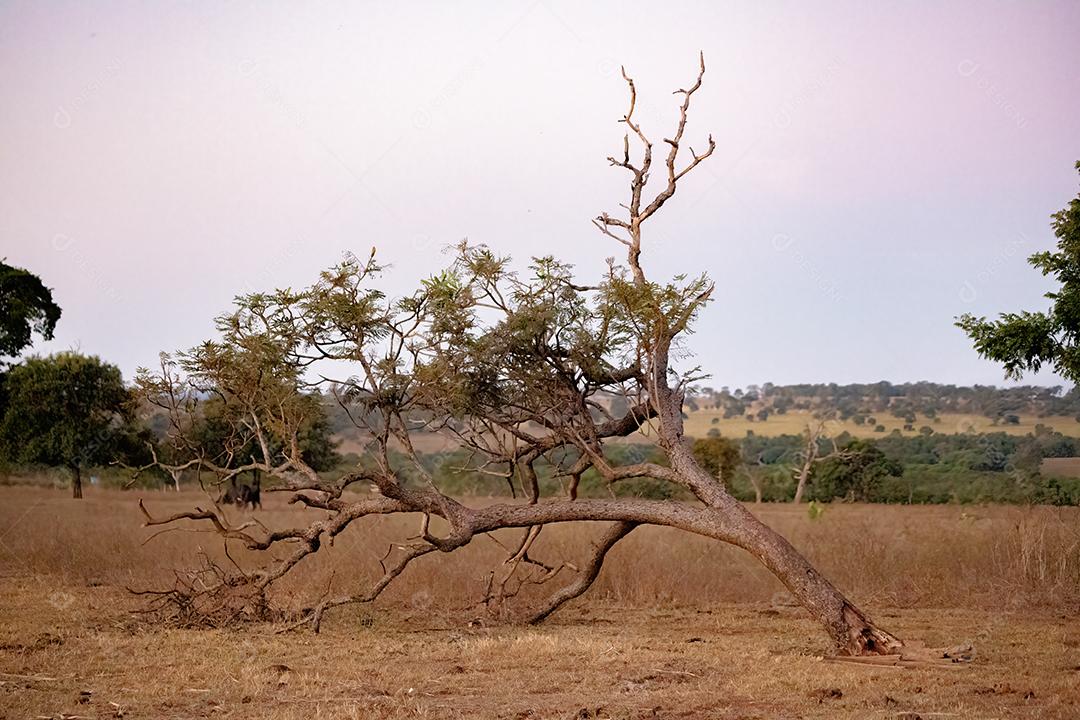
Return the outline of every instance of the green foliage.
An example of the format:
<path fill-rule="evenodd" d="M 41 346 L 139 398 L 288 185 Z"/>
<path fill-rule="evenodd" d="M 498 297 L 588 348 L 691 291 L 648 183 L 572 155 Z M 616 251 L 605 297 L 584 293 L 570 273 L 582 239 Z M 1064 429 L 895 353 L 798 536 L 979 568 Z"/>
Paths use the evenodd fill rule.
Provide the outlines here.
<path fill-rule="evenodd" d="M 1021 503 L 1080 504 L 1080 478 L 1046 478 L 1039 473 L 1043 458 L 1064 458 L 1080 456 L 1080 439 L 1069 437 L 1040 425 L 1035 432 L 1023 437 L 1002 432 L 983 434 L 922 434 L 912 437 L 897 434 L 860 442 L 865 446 L 873 446 L 890 462 L 903 468 L 903 473 L 879 475 L 862 497 L 869 502 L 896 503 Z M 792 458 L 799 448 L 799 436 L 788 435 L 775 437 L 748 436 L 742 443 L 744 457 L 755 463 L 749 468 L 762 489 L 763 499 L 768 502 L 789 502 L 794 494 Z M 753 500 L 754 492 L 748 478 L 737 476 L 732 490 L 741 500 Z M 851 437 L 843 434 L 836 438 L 841 446 L 851 443 Z M 813 484 L 817 483 L 823 468 L 815 468 Z M 824 501 L 830 499 L 812 493 L 808 496 Z M 837 492 L 834 487 L 827 495 Z"/>
<path fill-rule="evenodd" d="M 226 401 L 217 395 L 201 403 L 198 417 L 189 431 L 191 439 L 215 462 L 223 463 L 228 455 L 240 463 L 258 461 L 263 455 L 255 436 L 242 432 L 244 411 L 238 403 Z M 336 449 L 338 443 L 333 436 L 320 395 L 307 395 L 299 397 L 299 402 L 307 407 L 298 427 L 297 440 L 303 461 L 313 469 L 320 472 L 330 470 L 338 466 L 342 459 Z M 266 440 L 271 457 L 279 457 L 283 451 L 285 438 L 271 434 Z"/>
<path fill-rule="evenodd" d="M 853 440 L 843 447 L 844 454 L 827 459 L 815 468 L 808 495 L 813 499 L 826 502 L 839 499 L 861 502 L 874 502 L 884 477 L 897 477 L 903 475 L 903 467 L 900 463 L 890 459 L 872 443 L 862 440 Z"/>
<path fill-rule="evenodd" d="M 7 378 L 8 403 L 0 420 L 0 452 L 9 462 L 19 464 L 42 464 L 68 467 L 78 476 L 81 469 L 127 458 L 141 458 L 145 453 L 146 431 L 140 431 L 134 423 L 131 394 L 124 386 L 119 369 L 96 358 L 67 352 L 44 358 L 33 357 L 12 369 Z"/>
<path fill-rule="evenodd" d="M 11 266 L 0 260 L 0 356 L 14 357 L 31 345 L 33 333 L 47 340 L 52 339 L 55 327 L 61 315 L 61 309 L 53 300 L 51 291 L 43 284 L 39 277 L 24 269 Z"/>
<path fill-rule="evenodd" d="M 796 489 L 796 481 L 793 476 L 793 467 L 785 462 L 779 464 L 747 467 L 737 474 L 731 485 L 731 492 L 737 499 L 748 502 L 755 500 L 755 493 L 751 477 L 757 482 L 762 492 L 762 501 L 767 502 L 789 502 L 793 499 Z"/>
<path fill-rule="evenodd" d="M 1050 309 L 1044 312 L 1002 313 L 995 322 L 966 313 L 956 323 L 973 340 L 975 348 L 981 356 L 1002 363 L 1008 377 L 1018 379 L 1026 372 L 1036 372 L 1048 364 L 1060 375 L 1080 384 L 1080 194 L 1061 211 L 1053 215 L 1052 227 L 1057 240 L 1057 250 L 1033 254 L 1028 262 L 1044 275 L 1054 277 L 1060 288 L 1045 295 L 1052 303 Z M 1080 171 L 1080 161 L 1075 165 Z"/>
<path fill-rule="evenodd" d="M 722 437 L 709 435 L 706 439 L 694 439 L 692 447 L 693 455 L 700 465 L 713 476 L 718 478 L 730 489 L 737 470 L 741 462 L 741 451 L 738 443 Z"/>

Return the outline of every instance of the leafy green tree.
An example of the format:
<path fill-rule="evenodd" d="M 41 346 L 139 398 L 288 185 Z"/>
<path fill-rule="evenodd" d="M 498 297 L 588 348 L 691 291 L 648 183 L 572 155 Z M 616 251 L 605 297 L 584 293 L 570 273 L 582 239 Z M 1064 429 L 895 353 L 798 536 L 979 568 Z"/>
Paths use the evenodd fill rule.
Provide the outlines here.
<path fill-rule="evenodd" d="M 844 499 L 860 502 L 875 502 L 878 488 L 886 477 L 900 477 L 903 473 L 903 465 L 889 458 L 872 443 L 864 440 L 853 440 L 844 447 L 845 452 L 820 464 L 815 470 L 811 493 L 812 498 L 821 501 L 831 501 L 835 499 Z"/>
<path fill-rule="evenodd" d="M 1062 210 L 1052 216 L 1052 227 L 1057 240 L 1057 250 L 1033 254 L 1027 261 L 1045 276 L 1052 276 L 1060 285 L 1059 289 L 1045 295 L 1053 303 L 1046 312 L 1003 313 L 995 321 L 965 313 L 956 323 L 973 340 L 975 348 L 981 356 L 1002 363 L 1009 378 L 1018 379 L 1026 372 L 1037 372 L 1046 364 L 1062 376 L 1074 382 L 1080 382 L 1080 194 Z M 1080 161 L 1075 165 L 1080 171 Z"/>
<path fill-rule="evenodd" d="M 244 432 L 242 420 L 244 411 L 238 402 L 227 402 L 220 397 L 213 397 L 201 403 L 201 411 L 190 432 L 202 451 L 215 461 L 222 462 L 229 456 L 241 461 L 253 462 L 261 458 L 262 451 L 256 435 Z M 316 471 L 328 471 L 338 466 L 342 459 L 336 449 L 338 442 L 334 439 L 321 394 L 300 396 L 300 402 L 304 405 L 303 418 L 298 424 L 296 431 L 298 445 L 304 462 Z M 264 439 L 272 456 L 279 456 L 285 451 L 282 440 L 277 437 L 271 436 Z"/>
<path fill-rule="evenodd" d="M 8 402 L 0 419 L 0 450 L 9 462 L 24 464 L 38 463 L 65 467 L 71 470 L 73 497 L 82 498 L 81 474 L 85 468 L 113 462 L 120 452 L 135 445 L 131 396 L 124 386 L 119 369 L 94 357 L 66 352 L 44 358 L 32 357 L 11 370 L 6 381 Z"/>
<path fill-rule="evenodd" d="M 298 435 L 298 441 L 302 457 L 306 463 L 316 471 L 326 471 L 336 468 L 342 461 L 342 456 L 337 450 L 339 442 L 333 435 L 324 405 L 318 395 L 311 395 L 311 411 L 300 425 Z"/>
<path fill-rule="evenodd" d="M 711 435 L 712 429 L 708 438 L 693 440 L 692 450 L 693 456 L 701 466 L 730 489 L 733 477 L 741 461 L 741 450 L 738 444 L 726 438 Z"/>
<path fill-rule="evenodd" d="M 11 266 L 0 260 L 0 356 L 14 357 L 31 345 L 34 333 L 46 340 L 52 339 L 55 327 L 61 315 L 61 309 L 53 300 L 51 291 L 42 282 L 39 277 L 24 269 Z"/>

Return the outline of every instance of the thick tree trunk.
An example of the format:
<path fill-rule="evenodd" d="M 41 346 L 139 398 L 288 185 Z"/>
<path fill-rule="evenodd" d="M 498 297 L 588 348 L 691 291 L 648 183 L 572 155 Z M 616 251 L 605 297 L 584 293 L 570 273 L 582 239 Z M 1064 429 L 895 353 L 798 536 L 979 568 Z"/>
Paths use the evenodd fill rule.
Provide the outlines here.
<path fill-rule="evenodd" d="M 81 477 L 81 469 L 77 466 L 71 468 L 73 474 L 72 477 L 72 483 L 73 499 L 80 499 L 83 497 Z"/>
<path fill-rule="evenodd" d="M 737 544 L 751 553 L 773 572 L 800 604 L 825 628 L 841 654 L 859 655 L 876 654 L 891 654 L 899 651 L 903 644 L 901 640 L 877 627 L 806 560 L 787 540 L 755 517 L 739 503 L 737 507 L 724 510 L 732 519 L 737 531 L 742 537 Z"/>
<path fill-rule="evenodd" d="M 838 653 L 848 655 L 895 654 L 904 646 L 901 640 L 879 628 L 812 567 L 806 559 L 781 536 L 759 520 L 743 505 L 725 493 L 705 507 L 682 503 L 626 499 L 556 501 L 525 505 L 492 505 L 467 511 L 468 535 L 452 538 L 454 547 L 459 547 L 477 534 L 508 527 L 527 527 L 548 523 L 583 521 L 613 521 L 670 526 L 733 544 L 746 550 L 759 559 L 784 585 L 795 598 L 826 631 L 834 643 Z M 573 589 L 576 597 L 585 591 Z"/>
<path fill-rule="evenodd" d="M 741 503 L 720 487 L 701 482 L 710 476 L 696 461 L 688 450 L 680 446 L 671 451 L 672 466 L 686 481 L 689 486 L 699 488 L 701 499 L 723 517 L 723 522 L 717 522 L 717 532 L 714 536 L 742 547 L 760 560 L 784 585 L 795 598 L 826 630 L 841 654 L 859 655 L 874 654 L 890 654 L 899 651 L 903 644 L 898 638 L 878 628 L 824 577 L 782 536 L 757 518 Z"/>
<path fill-rule="evenodd" d="M 803 607 L 825 628 L 839 653 L 851 655 L 888 654 L 899 652 L 903 645 L 901 640 L 876 626 L 809 563 L 788 541 L 754 516 L 742 503 L 738 501 L 699 464 L 684 441 L 681 413 L 682 395 L 670 389 L 662 381 L 657 383 L 654 402 L 657 412 L 659 443 L 664 450 L 679 481 L 713 512 L 690 525 L 700 528 L 685 528 L 742 547 L 760 560 L 780 581 Z M 666 348 L 661 347 L 658 355 L 665 361 L 652 370 L 655 378 L 667 378 Z M 807 456 L 814 458 L 817 454 L 810 448 Z"/>

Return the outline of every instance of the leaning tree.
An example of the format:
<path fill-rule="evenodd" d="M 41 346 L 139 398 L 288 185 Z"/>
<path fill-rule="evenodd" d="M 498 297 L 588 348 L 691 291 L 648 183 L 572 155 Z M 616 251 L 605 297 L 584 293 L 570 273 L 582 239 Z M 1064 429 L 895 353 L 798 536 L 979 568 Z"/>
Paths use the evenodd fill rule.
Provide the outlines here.
<path fill-rule="evenodd" d="M 606 529 L 575 576 L 535 611 L 535 622 L 589 589 L 610 549 L 641 525 L 669 526 L 738 546 L 758 558 L 825 629 L 841 654 L 896 654 L 904 644 L 874 624 L 780 535 L 752 515 L 696 457 L 684 433 L 682 410 L 685 394 L 701 373 L 674 364 L 687 354 L 681 344 L 714 291 L 707 276 L 678 276 L 665 282 L 649 278 L 642 261 L 644 226 L 673 198 L 681 181 L 715 151 L 712 136 L 699 154 L 683 138 L 690 107 L 704 75 L 704 61 L 693 85 L 680 91 L 679 120 L 660 157 L 635 116 L 636 87 L 628 75 L 629 109 L 621 120 L 627 128 L 619 154 L 607 160 L 629 175 L 629 197 L 619 213 L 603 213 L 593 221 L 602 234 L 625 249 L 625 262 L 610 261 L 592 284 L 581 284 L 566 265 L 551 257 L 535 258 L 527 270 L 514 270 L 509 260 L 485 247 L 461 244 L 451 265 L 407 297 L 389 298 L 376 287 L 382 270 L 373 251 L 366 260 L 351 256 L 307 289 L 241 296 L 233 312 L 219 320 L 220 339 L 163 359 L 160 370 L 140 374 L 141 391 L 171 414 L 171 439 L 189 453 L 185 463 L 218 484 L 254 469 L 270 474 L 292 502 L 323 511 L 318 520 L 290 529 L 265 529 L 249 521 L 238 527 L 214 504 L 166 517 L 143 508 L 148 526 L 191 520 L 253 550 L 280 550 L 244 580 L 262 599 L 273 584 L 347 528 L 369 516 L 410 513 L 418 518 L 419 534 L 397 546 L 377 583 L 323 599 L 301 618 L 317 629 L 326 609 L 374 600 L 409 564 L 431 554 L 455 552 L 484 534 L 511 527 L 522 533 L 505 562 L 502 579 L 533 560 L 529 551 L 545 525 L 576 522 L 607 522 Z M 332 390 L 367 444 L 364 462 L 333 482 L 304 461 L 298 439 L 314 385 Z M 522 493 L 509 501 L 470 508 L 441 490 L 412 443 L 421 431 L 451 436 L 470 455 L 469 469 L 500 477 Z M 233 443 L 260 448 L 255 456 L 202 452 L 188 433 L 200 402 L 211 395 L 227 403 Z M 578 483 L 590 469 L 609 484 L 647 477 L 675 485 L 682 500 L 577 497 Z M 618 462 L 609 444 L 641 431 L 653 437 L 663 459 Z M 564 482 L 558 495 L 542 497 L 538 471 L 543 465 Z M 647 193 L 648 180 L 659 175 L 659 188 Z M 444 531 L 436 532 L 431 518 L 441 518 Z"/>

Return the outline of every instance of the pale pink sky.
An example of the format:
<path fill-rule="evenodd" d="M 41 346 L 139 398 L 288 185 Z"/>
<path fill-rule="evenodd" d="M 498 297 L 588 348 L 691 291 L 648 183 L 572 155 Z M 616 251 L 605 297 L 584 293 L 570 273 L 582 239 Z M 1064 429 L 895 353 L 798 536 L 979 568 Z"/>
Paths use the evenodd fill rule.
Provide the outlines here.
<path fill-rule="evenodd" d="M 403 293 L 446 261 L 439 248 L 465 237 L 517 256 L 552 253 L 574 261 L 583 277 L 602 272 L 604 258 L 619 252 L 588 223 L 601 210 L 617 211 L 626 179 L 603 160 L 620 146 L 626 92 L 617 68 L 623 62 L 638 80 L 641 121 L 656 139 L 669 134 L 677 103 L 670 91 L 691 81 L 699 48 L 709 66 L 686 133 L 695 147 L 712 131 L 719 149 L 685 184 L 646 238 L 646 259 L 656 276 L 705 269 L 719 282 L 716 298 L 691 342 L 699 363 L 715 374 L 714 385 L 806 381 L 934 380 L 961 384 L 1001 382 L 1001 369 L 978 359 L 951 322 L 955 314 L 1044 307 L 1045 285 L 1023 258 L 1052 244 L 1048 218 L 1080 190 L 1080 3 L 574 3 L 546 0 L 524 3 L 3 3 L 0 18 L 0 255 L 41 275 L 65 310 L 55 341 L 37 347 L 42 352 L 74 347 L 118 363 L 129 378 L 135 366 L 153 364 L 158 351 L 190 346 L 211 335 L 213 318 L 240 292 L 306 284 L 349 249 L 365 254 L 373 244 L 394 267 L 387 287 Z"/>

